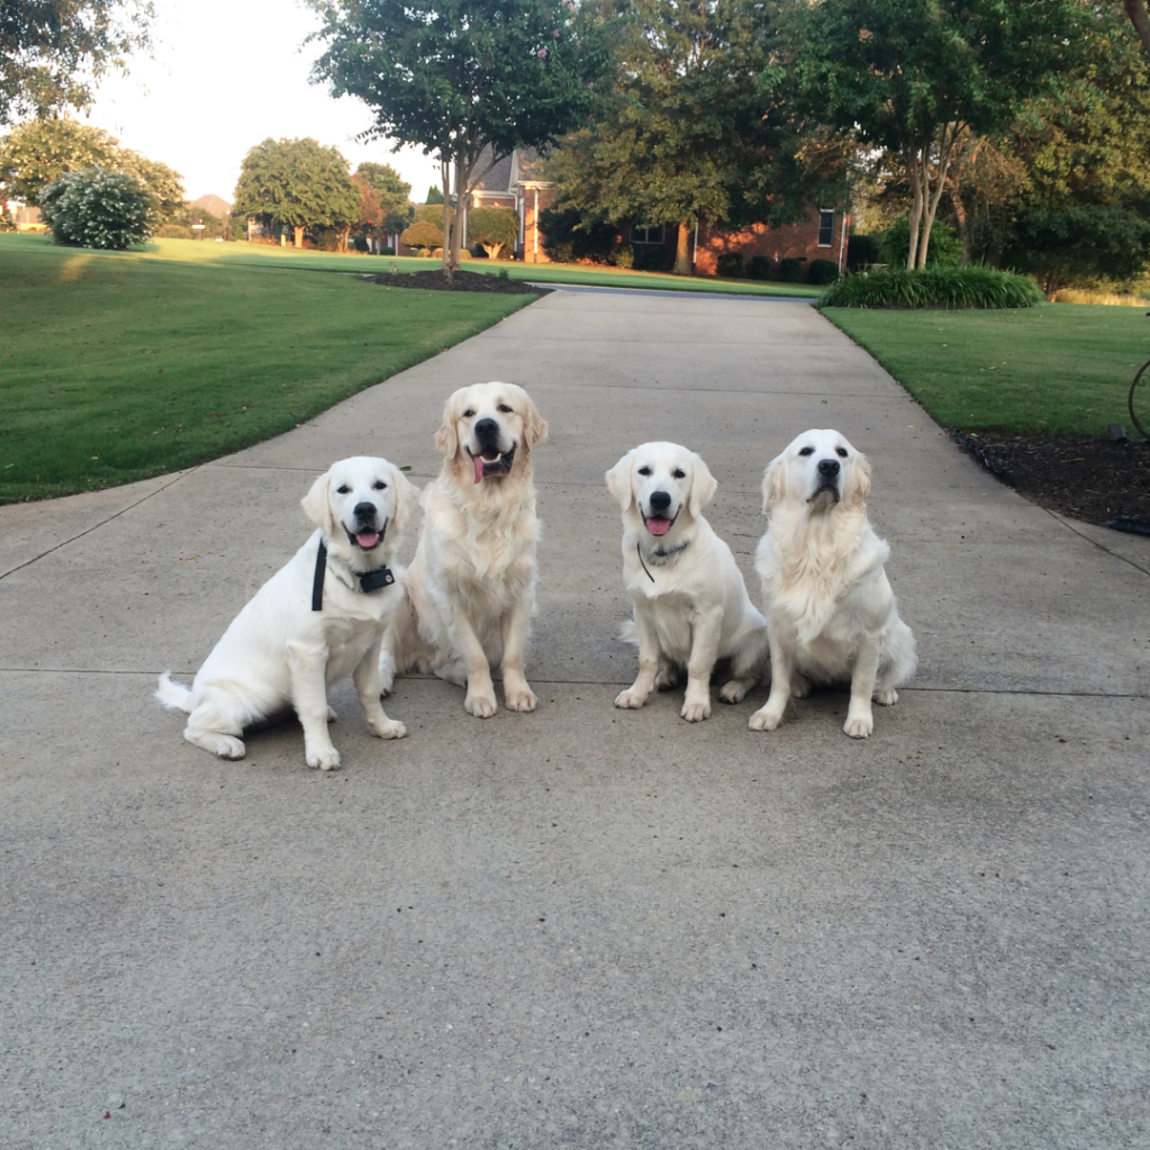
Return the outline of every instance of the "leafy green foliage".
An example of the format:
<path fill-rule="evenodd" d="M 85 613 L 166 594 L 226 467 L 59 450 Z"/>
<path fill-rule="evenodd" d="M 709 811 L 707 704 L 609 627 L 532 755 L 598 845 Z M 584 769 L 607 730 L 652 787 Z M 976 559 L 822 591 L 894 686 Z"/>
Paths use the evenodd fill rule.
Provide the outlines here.
<path fill-rule="evenodd" d="M 516 147 L 542 147 L 580 124 L 594 100 L 593 85 L 600 79 L 606 57 L 601 37 L 574 4 L 558 0 L 408 0 L 404 3 L 375 3 L 368 0 L 308 0 L 324 21 L 314 38 L 327 45 L 313 69 L 313 81 L 326 83 L 334 95 L 355 95 L 374 111 L 373 134 L 401 144 L 418 145 L 454 170 L 454 194 L 462 201 L 482 173 L 478 164 L 486 149 L 493 158 L 509 155 Z M 444 257 L 446 267 L 457 266 L 463 231 L 456 221 Z"/>
<path fill-rule="evenodd" d="M 149 25 L 154 16 L 153 4 L 147 0 L 4 0 L 0 6 L 0 125 L 30 114 L 41 118 L 63 107 L 83 107 L 91 103 L 93 82 L 110 70 L 126 71 L 125 57 L 134 50 L 146 49 L 150 44 Z"/>
<path fill-rule="evenodd" d="M 502 248 L 513 245 L 518 235 L 519 219 L 515 212 L 510 209 L 501 207 L 486 207 L 473 209 L 468 213 L 467 226 L 471 241 L 480 245 L 491 259 L 498 258 Z"/>
<path fill-rule="evenodd" d="M 929 268 L 918 270 L 891 268 L 848 276 L 831 285 L 819 300 L 819 307 L 894 308 L 1029 308 L 1043 301 L 1042 293 L 1032 281 L 1022 276 L 980 266 L 968 266 L 959 268 Z"/>
<path fill-rule="evenodd" d="M 411 185 L 403 180 L 397 171 L 390 165 L 363 161 L 356 169 L 355 176 L 369 187 L 379 207 L 380 217 L 376 226 L 381 233 L 389 234 L 401 231 L 412 222 L 414 209 L 410 201 Z"/>
<path fill-rule="evenodd" d="M 429 220 L 418 219 L 401 234 L 400 242 L 410 247 L 422 249 L 434 249 L 442 247 L 444 238 L 442 230 Z"/>
<path fill-rule="evenodd" d="M 962 262 L 963 251 L 961 241 L 946 219 L 935 219 L 931 235 L 931 242 L 926 259 L 926 267 L 958 267 Z M 891 222 L 876 238 L 879 259 L 873 262 L 881 262 L 897 267 L 904 263 L 910 240 L 910 228 L 908 216 L 902 215 Z"/>
<path fill-rule="evenodd" d="M 821 259 L 811 260 L 808 273 L 808 281 L 813 284 L 820 285 L 832 284 L 840 278 L 837 264 L 833 260 Z"/>
<path fill-rule="evenodd" d="M 134 177 L 92 166 L 79 171 L 64 174 L 41 190 L 40 207 L 43 218 L 50 226 L 56 243 L 109 250 L 123 250 L 140 243 L 150 234 L 149 219 L 150 200 L 146 191 Z"/>
<path fill-rule="evenodd" d="M 255 217 L 268 224 L 298 228 L 346 228 L 357 218 L 363 194 L 351 181 L 347 161 L 335 147 L 324 147 L 312 138 L 274 140 L 269 138 L 250 150 L 244 158 L 235 192 L 233 212 L 238 215 Z"/>

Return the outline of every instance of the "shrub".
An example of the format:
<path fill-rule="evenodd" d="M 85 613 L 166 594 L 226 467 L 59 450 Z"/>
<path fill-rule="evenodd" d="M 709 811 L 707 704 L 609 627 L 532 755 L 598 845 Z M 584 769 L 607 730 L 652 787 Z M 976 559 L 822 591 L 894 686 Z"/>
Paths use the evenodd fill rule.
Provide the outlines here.
<path fill-rule="evenodd" d="M 395 250 L 391 245 L 380 247 L 379 255 L 384 256 L 395 256 Z"/>
<path fill-rule="evenodd" d="M 510 248 L 518 238 L 519 222 L 517 214 L 509 208 L 499 207 L 474 208 L 467 217 L 467 230 L 473 241 L 482 248 L 490 259 L 498 259 L 504 246 Z"/>
<path fill-rule="evenodd" d="M 839 271 L 835 262 L 827 259 L 816 259 L 811 262 L 809 269 L 808 279 L 811 284 L 824 285 L 833 283 L 839 279 Z"/>
<path fill-rule="evenodd" d="M 779 261 L 778 274 L 779 281 L 790 283 L 800 283 L 802 278 L 802 259 L 794 257 L 788 257 Z"/>
<path fill-rule="evenodd" d="M 717 261 L 717 274 L 722 277 L 735 278 L 743 278 L 745 274 L 744 255 L 740 252 L 724 252 L 719 255 Z"/>
<path fill-rule="evenodd" d="M 932 227 L 926 267 L 957 267 L 961 265 L 963 252 L 960 239 L 946 219 L 937 216 Z M 905 268 L 909 250 L 909 218 L 904 216 L 897 219 L 877 237 L 881 261 L 895 268 Z"/>
<path fill-rule="evenodd" d="M 845 277 L 829 287 L 818 299 L 818 307 L 945 308 L 1012 308 L 1033 306 L 1043 301 L 1043 294 L 1032 281 L 1021 276 L 975 265 L 957 268 L 928 268 L 916 271 L 892 268 Z"/>
<path fill-rule="evenodd" d="M 670 269 L 674 261 L 674 254 L 661 244 L 642 244 L 634 246 L 633 251 L 634 256 L 633 267 L 637 270 L 663 272 Z"/>
<path fill-rule="evenodd" d="M 155 236 L 159 238 L 175 238 L 190 239 L 194 238 L 194 234 L 189 226 L 174 224 L 164 224 L 156 230 Z"/>
<path fill-rule="evenodd" d="M 849 270 L 863 269 L 870 265 L 883 262 L 879 244 L 876 238 L 870 235 L 853 233 L 849 236 L 847 250 L 847 266 Z M 905 266 L 905 251 L 900 263 Z"/>
<path fill-rule="evenodd" d="M 635 258 L 633 246 L 625 242 L 613 247 L 607 260 L 614 266 L 625 269 L 633 268 Z"/>
<path fill-rule="evenodd" d="M 544 247 L 554 260 L 562 262 L 588 260 L 598 263 L 610 262 L 610 254 L 616 243 L 618 232 L 613 225 L 585 219 L 579 210 L 568 208 L 549 208 L 542 209 L 539 216 L 539 227 L 542 234 Z M 570 255 L 563 259 L 553 253 L 558 246 L 567 244 L 571 247 Z"/>
<path fill-rule="evenodd" d="M 775 273 L 774 262 L 771 258 L 763 255 L 756 255 L 751 258 L 748 270 L 749 277 L 756 280 L 769 280 L 773 278 Z"/>
<path fill-rule="evenodd" d="M 573 261 L 574 257 L 574 244 L 570 241 L 563 241 L 552 245 L 547 249 L 551 259 L 557 262 L 568 263 Z"/>
<path fill-rule="evenodd" d="M 150 234 L 149 219 L 150 198 L 142 185 L 134 177 L 91 165 L 77 172 L 66 173 L 44 187 L 38 196 L 41 215 L 51 228 L 56 243 L 110 250 L 123 250 L 134 244 L 142 243 Z"/>
<path fill-rule="evenodd" d="M 422 254 L 430 254 L 431 250 L 442 247 L 444 239 L 442 230 L 429 220 L 417 220 L 400 235 L 400 242 L 408 246 L 422 250 Z"/>

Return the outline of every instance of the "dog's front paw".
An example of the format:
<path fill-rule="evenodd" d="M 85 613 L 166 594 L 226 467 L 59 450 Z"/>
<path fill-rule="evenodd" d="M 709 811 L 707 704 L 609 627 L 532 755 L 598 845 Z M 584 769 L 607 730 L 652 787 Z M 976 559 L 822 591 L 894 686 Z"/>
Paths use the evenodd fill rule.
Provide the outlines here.
<path fill-rule="evenodd" d="M 686 699 L 680 713 L 687 722 L 698 722 L 708 719 L 711 713 L 711 703 L 709 699 Z"/>
<path fill-rule="evenodd" d="M 520 712 L 531 712 L 536 708 L 537 698 L 530 688 L 525 685 L 521 688 L 509 691 L 505 689 L 505 704 L 508 710 Z"/>
<path fill-rule="evenodd" d="M 369 721 L 369 727 L 373 734 L 382 739 L 398 739 L 406 737 L 408 731 L 402 722 L 385 718 L 383 720 Z"/>
<path fill-rule="evenodd" d="M 340 769 L 341 761 L 338 751 L 333 747 L 320 749 L 306 748 L 306 760 L 309 767 L 325 771 L 334 771 Z"/>
<path fill-rule="evenodd" d="M 641 708 L 649 698 L 649 692 L 631 687 L 620 693 L 615 700 L 616 708 L 633 709 Z"/>
<path fill-rule="evenodd" d="M 763 706 L 750 717 L 748 724 L 750 729 L 758 731 L 768 731 L 775 730 L 780 724 L 782 720 L 782 714 L 768 705 Z"/>
<path fill-rule="evenodd" d="M 852 738 L 861 739 L 869 737 L 874 728 L 873 717 L 870 712 L 860 713 L 849 714 L 843 728 L 845 734 Z"/>
<path fill-rule="evenodd" d="M 215 753 L 221 758 L 228 760 L 239 760 L 245 758 L 246 748 L 242 740 L 232 736 L 222 735 L 217 738 Z"/>
<path fill-rule="evenodd" d="M 468 691 L 465 700 L 465 710 L 471 715 L 482 718 L 488 718 L 495 714 L 497 707 L 497 702 L 493 693 Z"/>
<path fill-rule="evenodd" d="M 873 695 L 874 702 L 884 706 L 892 706 L 898 701 L 898 692 L 893 688 L 882 690 L 876 690 Z"/>
<path fill-rule="evenodd" d="M 733 679 L 722 686 L 719 691 L 719 698 L 726 703 L 734 704 L 742 701 L 749 689 L 751 684 L 743 680 Z"/>

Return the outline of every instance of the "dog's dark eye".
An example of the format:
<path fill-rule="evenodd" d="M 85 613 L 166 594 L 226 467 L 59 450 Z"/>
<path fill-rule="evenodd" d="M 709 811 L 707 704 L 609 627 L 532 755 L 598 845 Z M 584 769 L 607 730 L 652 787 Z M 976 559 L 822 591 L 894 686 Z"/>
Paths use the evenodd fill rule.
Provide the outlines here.
<path fill-rule="evenodd" d="M 799 454 L 801 456 L 811 456 L 814 452 L 814 447 L 808 446 L 800 449 Z"/>
<path fill-rule="evenodd" d="M 463 418 L 472 418 L 475 414 L 474 410 L 468 409 L 463 412 Z"/>
<path fill-rule="evenodd" d="M 387 485 L 385 482 L 377 480 L 373 485 L 373 489 L 378 491 L 386 489 Z"/>
<path fill-rule="evenodd" d="M 498 411 L 506 413 L 511 413 L 512 409 L 509 405 L 505 404 L 498 405 Z"/>
<path fill-rule="evenodd" d="M 642 476 L 650 476 L 652 472 L 650 466 L 644 466 L 638 469 L 638 474 Z"/>
<path fill-rule="evenodd" d="M 676 468 L 673 473 L 673 477 L 676 479 L 681 479 L 686 477 L 685 473 L 682 469 Z"/>
<path fill-rule="evenodd" d="M 836 453 L 839 457 L 843 458 L 847 458 L 848 454 L 847 450 L 842 447 L 836 448 Z"/>
<path fill-rule="evenodd" d="M 350 488 L 345 484 L 344 484 L 337 488 L 337 493 L 344 495 L 349 494 Z"/>

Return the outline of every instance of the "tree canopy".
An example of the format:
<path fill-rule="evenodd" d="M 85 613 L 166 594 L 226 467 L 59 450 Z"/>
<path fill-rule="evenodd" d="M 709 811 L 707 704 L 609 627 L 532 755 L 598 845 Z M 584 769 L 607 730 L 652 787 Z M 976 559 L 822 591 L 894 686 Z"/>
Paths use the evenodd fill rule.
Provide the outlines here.
<path fill-rule="evenodd" d="M 410 201 L 411 185 L 403 180 L 397 171 L 390 165 L 367 161 L 360 163 L 354 174 L 369 186 L 379 205 L 381 215 L 378 227 L 382 233 L 399 233 L 409 225 L 413 217 L 413 206 Z"/>
<path fill-rule="evenodd" d="M 927 257 L 931 227 L 962 132 L 981 136 L 999 131 L 1017 116 L 1025 101 L 1049 86 L 1075 59 L 1085 9 L 1073 0 L 823 0 L 810 6 L 798 5 L 791 8 L 791 57 L 801 105 L 841 130 L 854 132 L 864 144 L 884 149 L 901 164 L 912 198 L 908 267 L 923 266 Z"/>
<path fill-rule="evenodd" d="M 515 243 L 519 228 L 519 219 L 515 212 L 508 208 L 493 206 L 472 209 L 468 214 L 467 225 L 468 234 L 471 241 L 482 246 L 489 259 L 498 258 L 502 248 L 509 247 Z"/>
<path fill-rule="evenodd" d="M 125 70 L 126 57 L 134 51 L 147 48 L 150 42 L 149 27 L 155 11 L 150 0 L 0 0 L 0 124 L 7 124 L 27 115 L 44 116 L 63 107 L 84 107 L 91 102 L 93 83 L 109 70 Z"/>
<path fill-rule="evenodd" d="M 371 0 L 307 0 L 324 21 L 315 38 L 327 46 L 314 66 L 313 81 L 326 83 L 334 95 L 355 95 L 371 108 L 375 118 L 368 134 L 419 147 L 440 159 L 444 173 L 444 194 L 449 197 L 450 171 L 460 203 L 486 171 L 479 159 L 486 154 L 492 164 L 518 147 L 545 146 L 583 121 L 590 109 L 607 59 L 601 32 L 570 0 L 410 0 L 400 3 Z M 463 236 L 458 222 L 444 251 L 445 269 L 457 268 Z"/>
<path fill-rule="evenodd" d="M 236 215 L 257 217 L 264 223 L 293 228 L 296 247 L 301 246 L 305 230 L 309 228 L 347 228 L 357 219 L 363 193 L 352 183 L 347 161 L 335 147 L 325 147 L 309 137 L 300 139 L 267 139 L 249 150 L 242 163 L 240 176 L 235 190 L 233 211 Z"/>

